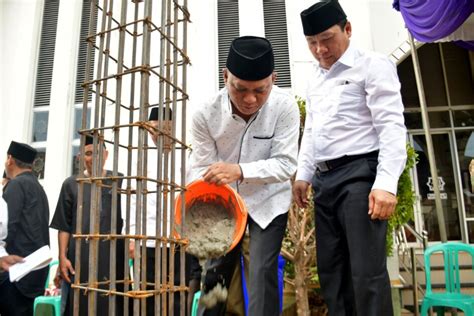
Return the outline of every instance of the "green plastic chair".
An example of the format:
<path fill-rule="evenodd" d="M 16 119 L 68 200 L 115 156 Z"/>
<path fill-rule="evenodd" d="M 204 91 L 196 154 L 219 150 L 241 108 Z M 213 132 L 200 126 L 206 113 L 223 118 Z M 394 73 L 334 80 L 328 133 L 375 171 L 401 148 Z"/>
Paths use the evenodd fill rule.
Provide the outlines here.
<path fill-rule="evenodd" d="M 474 296 L 461 293 L 461 287 L 459 265 L 459 252 L 465 252 L 470 254 L 474 272 L 474 246 L 462 243 L 454 242 L 450 243 L 444 243 L 427 248 L 424 255 L 426 279 L 426 293 L 422 303 L 421 314 L 423 316 L 428 315 L 428 310 L 432 307 L 436 307 L 437 316 L 444 315 L 444 307 L 458 308 L 463 311 L 466 316 L 474 316 Z M 438 252 L 442 252 L 444 260 L 445 284 L 445 292 L 432 292 L 431 281 L 431 268 L 430 259 L 432 254 Z"/>
<path fill-rule="evenodd" d="M 61 306 L 61 296 L 59 295 L 57 296 L 40 296 L 35 298 L 34 303 L 34 315 L 36 315 L 36 309 L 37 305 L 44 304 L 51 305 L 53 306 L 54 314 L 56 316 L 60 316 Z M 50 272 L 52 267 L 56 265 L 58 265 L 58 261 L 56 260 L 51 262 L 50 261 L 48 274 L 46 279 L 45 288 L 46 290 L 49 286 Z"/>
<path fill-rule="evenodd" d="M 199 300 L 201 295 L 201 291 L 198 291 L 194 294 L 193 299 L 192 308 L 191 312 L 191 316 L 197 316 L 199 304 Z"/>

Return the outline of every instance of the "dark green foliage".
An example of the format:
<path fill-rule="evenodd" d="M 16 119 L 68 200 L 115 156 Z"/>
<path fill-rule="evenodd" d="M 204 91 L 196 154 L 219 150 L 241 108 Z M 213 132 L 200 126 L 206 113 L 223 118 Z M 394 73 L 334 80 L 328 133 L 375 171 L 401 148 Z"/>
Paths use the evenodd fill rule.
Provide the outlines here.
<path fill-rule="evenodd" d="M 300 112 L 300 127 L 299 144 L 301 144 L 301 139 L 303 135 L 304 127 L 305 123 L 306 111 L 306 101 L 300 97 L 296 96 L 295 98 Z"/>
<path fill-rule="evenodd" d="M 399 179 L 397 193 L 397 198 L 398 202 L 394 213 L 391 217 L 388 223 L 386 248 L 387 256 L 391 256 L 393 248 L 393 232 L 409 221 L 413 219 L 414 215 L 413 208 L 415 200 L 415 194 L 412 187 L 412 183 L 410 175 L 410 171 L 417 162 L 417 155 L 413 147 L 409 144 L 407 144 L 407 161 L 404 170 Z"/>

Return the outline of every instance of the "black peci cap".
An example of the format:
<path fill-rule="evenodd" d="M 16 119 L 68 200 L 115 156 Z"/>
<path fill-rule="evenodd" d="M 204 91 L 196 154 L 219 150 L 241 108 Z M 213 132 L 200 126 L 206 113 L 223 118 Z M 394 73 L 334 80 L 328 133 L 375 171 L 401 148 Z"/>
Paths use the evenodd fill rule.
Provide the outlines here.
<path fill-rule="evenodd" d="M 148 120 L 151 121 L 155 120 L 159 120 L 159 110 L 158 112 L 159 107 L 153 107 L 150 113 Z M 172 110 L 169 108 L 163 107 L 163 120 L 172 120 Z"/>
<path fill-rule="evenodd" d="M 89 135 L 86 135 L 84 147 L 85 146 L 92 144 L 93 144 L 93 137 Z"/>
<path fill-rule="evenodd" d="M 255 81 L 263 79 L 272 74 L 274 70 L 274 59 L 273 50 L 270 42 L 264 38 L 252 36 L 243 36 L 233 40 L 230 47 L 226 65 L 227 69 L 234 75 L 240 79 L 250 81 Z"/>
<path fill-rule="evenodd" d="M 14 158 L 22 162 L 30 164 L 35 160 L 37 154 L 37 150 L 30 146 L 26 144 L 13 141 L 12 141 L 8 149 L 7 154 L 12 156 Z"/>
<path fill-rule="evenodd" d="M 93 136 L 87 135 L 86 135 L 84 147 L 85 146 L 93 144 Z M 103 142 L 103 147 L 106 148 L 105 142 Z"/>
<path fill-rule="evenodd" d="M 327 0 L 318 2 L 301 12 L 300 16 L 302 21 L 303 29 L 305 35 L 310 36 L 318 34 L 328 29 L 334 25 L 346 19 L 347 17 L 344 11 L 337 0 Z"/>

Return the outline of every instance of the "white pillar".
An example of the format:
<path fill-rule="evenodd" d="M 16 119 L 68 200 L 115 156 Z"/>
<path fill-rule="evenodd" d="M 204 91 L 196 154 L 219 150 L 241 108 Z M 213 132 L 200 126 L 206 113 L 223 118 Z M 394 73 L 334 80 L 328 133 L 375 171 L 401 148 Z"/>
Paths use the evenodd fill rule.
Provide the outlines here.
<path fill-rule="evenodd" d="M 240 36 L 246 36 L 248 35 L 264 37 L 265 36 L 264 23 L 263 4 L 263 0 L 239 0 L 239 20 Z"/>
<path fill-rule="evenodd" d="M 69 175 L 71 160 L 71 150 L 73 115 L 73 107 L 75 88 L 75 83 L 79 42 L 82 5 L 82 0 L 72 0 L 68 1 L 61 1 L 59 8 L 55 50 L 52 82 L 48 126 L 48 135 L 46 149 L 46 156 L 44 186 L 50 200 L 51 215 L 53 213 L 62 182 Z"/>
<path fill-rule="evenodd" d="M 30 137 L 34 91 L 34 87 L 40 36 L 43 7 L 43 1 L 29 0 L 21 1 L 0 1 L 0 67 L 1 71 L 0 80 L 0 125 L 2 129 L 0 136 L 0 149 L 3 163 L 6 156 L 6 152 L 11 140 L 30 143 Z M 0 172 L 4 172 L 2 166 Z"/>

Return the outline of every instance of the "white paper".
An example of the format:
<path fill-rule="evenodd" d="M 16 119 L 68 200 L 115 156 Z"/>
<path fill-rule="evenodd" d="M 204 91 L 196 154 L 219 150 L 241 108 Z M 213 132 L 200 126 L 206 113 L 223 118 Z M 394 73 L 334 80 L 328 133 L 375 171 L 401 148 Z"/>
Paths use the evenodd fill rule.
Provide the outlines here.
<path fill-rule="evenodd" d="M 5 249 L 5 240 L 7 236 L 8 218 L 8 213 L 7 204 L 4 199 L 0 196 L 0 257 L 2 257 L 8 255 L 8 254 Z"/>
<path fill-rule="evenodd" d="M 52 259 L 51 253 L 50 249 L 48 245 L 46 245 L 37 250 L 28 256 L 24 258 L 24 262 L 21 262 L 13 265 L 9 268 L 9 272 L 10 282 L 15 282 L 19 280 L 30 272 L 35 270 L 40 269 L 48 265 Z"/>

